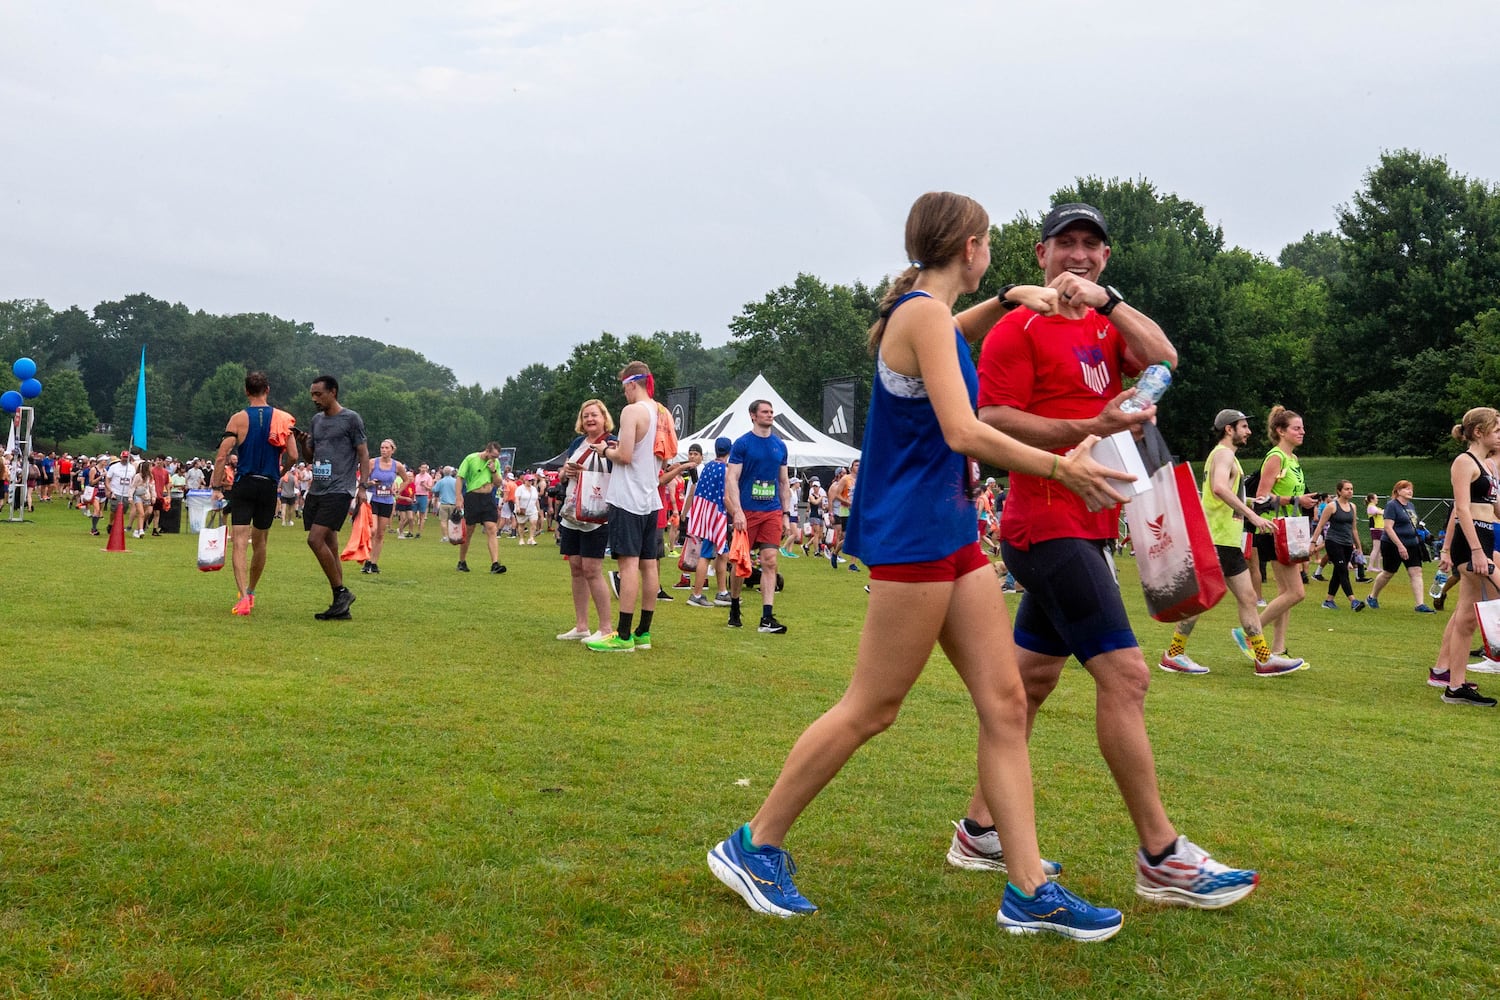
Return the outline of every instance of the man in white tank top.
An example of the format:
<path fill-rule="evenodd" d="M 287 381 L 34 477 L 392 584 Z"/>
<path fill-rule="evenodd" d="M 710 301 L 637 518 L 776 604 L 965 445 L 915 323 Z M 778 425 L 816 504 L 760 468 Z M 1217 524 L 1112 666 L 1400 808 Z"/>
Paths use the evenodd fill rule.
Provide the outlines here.
<path fill-rule="evenodd" d="M 605 497 L 609 507 L 609 544 L 619 570 L 619 616 L 616 633 L 585 645 L 591 650 L 601 652 L 630 652 L 651 647 L 650 628 L 659 589 L 659 560 L 662 555 L 656 513 L 662 506 L 657 486 L 662 464 L 654 452 L 659 407 L 652 398 L 652 374 L 643 362 L 631 361 L 619 374 L 627 404 L 620 413 L 617 443 L 601 441 L 590 447 L 614 464 Z M 631 631 L 638 599 L 641 607 L 640 621 Z"/>

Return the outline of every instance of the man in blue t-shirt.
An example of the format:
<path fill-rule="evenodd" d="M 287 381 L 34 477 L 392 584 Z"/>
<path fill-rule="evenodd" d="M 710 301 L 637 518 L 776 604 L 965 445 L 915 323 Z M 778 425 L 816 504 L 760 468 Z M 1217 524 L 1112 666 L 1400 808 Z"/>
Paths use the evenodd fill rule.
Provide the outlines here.
<path fill-rule="evenodd" d="M 733 442 L 726 471 L 725 504 L 735 532 L 746 532 L 750 547 L 760 553 L 763 614 L 757 631 L 769 634 L 785 634 L 787 630 L 773 615 L 778 547 L 790 520 L 791 495 L 787 466 L 787 448 L 773 433 L 774 409 L 769 401 L 762 399 L 750 403 L 751 430 Z M 734 573 L 731 577 L 729 627 L 741 628 L 740 607 L 741 578 Z"/>

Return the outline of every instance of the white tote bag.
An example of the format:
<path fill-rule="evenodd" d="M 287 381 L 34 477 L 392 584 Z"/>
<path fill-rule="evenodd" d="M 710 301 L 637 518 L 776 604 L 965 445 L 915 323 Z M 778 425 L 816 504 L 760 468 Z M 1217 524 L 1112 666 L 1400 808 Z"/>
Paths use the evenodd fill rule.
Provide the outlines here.
<path fill-rule="evenodd" d="M 218 510 L 212 510 L 208 515 L 198 537 L 197 568 L 201 571 L 208 572 L 221 570 L 225 563 L 227 528 L 223 523 L 223 513 Z"/>

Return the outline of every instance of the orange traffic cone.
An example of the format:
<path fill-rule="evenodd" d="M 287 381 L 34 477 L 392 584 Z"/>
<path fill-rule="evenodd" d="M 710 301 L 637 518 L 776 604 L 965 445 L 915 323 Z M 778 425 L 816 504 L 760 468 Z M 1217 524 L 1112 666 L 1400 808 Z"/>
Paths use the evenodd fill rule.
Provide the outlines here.
<path fill-rule="evenodd" d="M 125 531 L 124 522 L 124 505 L 116 505 L 110 529 L 110 535 L 106 550 L 110 552 L 121 552 L 126 551 L 124 535 Z"/>

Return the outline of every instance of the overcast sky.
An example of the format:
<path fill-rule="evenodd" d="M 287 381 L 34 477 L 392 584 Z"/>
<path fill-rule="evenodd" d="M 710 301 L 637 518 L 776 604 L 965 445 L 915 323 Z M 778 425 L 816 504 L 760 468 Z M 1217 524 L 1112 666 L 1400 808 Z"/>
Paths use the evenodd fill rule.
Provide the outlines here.
<path fill-rule="evenodd" d="M 688 329 L 719 345 L 740 308 L 807 271 L 829 282 L 875 281 L 904 265 L 901 234 L 908 205 L 924 190 L 951 189 L 978 197 L 996 222 L 1044 210 L 1053 191 L 1082 175 L 1144 179 L 1203 206 L 1231 243 L 1271 256 L 1310 230 L 1328 229 L 1384 149 L 1417 148 L 1471 177 L 1500 179 L 1500 136 L 1492 101 L 1500 5 L 1492 0 L 1066 4 L 716 0 L 448 0 L 0 2 L 0 299 L 41 298 L 60 310 L 140 292 L 214 313 L 262 312 L 414 348 L 452 368 L 461 382 L 498 385 L 529 362 L 560 363 L 575 344 L 597 336 Z"/>

